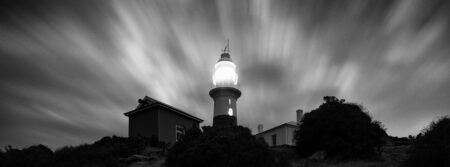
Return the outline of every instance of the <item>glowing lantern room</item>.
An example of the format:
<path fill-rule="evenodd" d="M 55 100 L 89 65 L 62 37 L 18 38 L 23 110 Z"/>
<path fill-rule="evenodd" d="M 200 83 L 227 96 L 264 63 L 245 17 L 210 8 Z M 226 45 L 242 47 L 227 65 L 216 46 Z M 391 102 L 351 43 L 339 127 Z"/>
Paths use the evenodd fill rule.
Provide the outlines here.
<path fill-rule="evenodd" d="M 223 53 L 222 55 L 221 53 L 221 58 L 219 60 L 215 65 L 215 70 L 213 76 L 213 85 L 216 87 L 235 87 L 237 84 L 238 80 L 238 76 L 236 72 L 236 66 L 232 61 L 229 54 L 227 53 Z"/>

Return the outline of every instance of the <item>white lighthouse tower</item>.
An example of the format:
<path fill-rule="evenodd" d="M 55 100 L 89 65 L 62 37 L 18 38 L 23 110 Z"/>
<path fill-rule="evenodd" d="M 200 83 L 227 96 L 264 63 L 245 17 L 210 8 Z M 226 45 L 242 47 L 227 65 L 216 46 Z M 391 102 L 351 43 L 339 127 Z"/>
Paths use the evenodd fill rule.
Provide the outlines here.
<path fill-rule="evenodd" d="M 236 65 L 233 63 L 229 53 L 228 52 L 228 45 L 224 50 L 215 66 L 215 70 L 213 76 L 213 89 L 211 89 L 209 93 L 210 97 L 214 100 L 214 110 L 213 125 L 214 127 L 235 126 L 237 125 L 237 113 L 236 104 L 237 100 L 241 95 L 241 91 L 235 87 L 237 87 L 238 80 L 238 76 L 236 72 Z"/>

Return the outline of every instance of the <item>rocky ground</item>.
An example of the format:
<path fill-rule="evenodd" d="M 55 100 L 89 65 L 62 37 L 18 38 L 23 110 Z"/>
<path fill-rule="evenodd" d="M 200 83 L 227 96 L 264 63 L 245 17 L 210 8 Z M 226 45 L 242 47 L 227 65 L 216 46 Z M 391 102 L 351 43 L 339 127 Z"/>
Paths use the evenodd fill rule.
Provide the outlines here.
<path fill-rule="evenodd" d="M 380 160 L 372 161 L 357 161 L 339 162 L 339 163 L 331 161 L 325 160 L 323 158 L 323 153 L 321 154 L 320 152 L 313 155 L 306 159 L 295 159 L 295 158 L 291 160 L 291 166 L 294 167 L 399 167 L 406 158 L 406 152 L 410 146 L 404 145 L 402 146 L 386 146 L 382 148 L 382 157 Z"/>
<path fill-rule="evenodd" d="M 324 154 L 319 152 L 305 159 L 297 159 L 294 152 L 292 148 L 273 148 L 272 150 L 278 154 L 283 154 L 290 162 L 290 167 L 396 167 L 400 166 L 402 162 L 406 159 L 406 152 L 410 146 L 404 145 L 402 146 L 386 146 L 382 148 L 382 159 L 375 161 L 354 161 L 342 162 L 338 163 L 322 159 Z M 147 156 L 141 155 L 135 155 L 131 156 L 125 160 L 124 166 L 133 167 L 164 167 L 165 157 L 161 150 L 154 150 L 149 152 L 148 152 Z"/>
<path fill-rule="evenodd" d="M 143 154 L 136 154 L 126 158 L 120 160 L 121 163 L 120 166 L 127 167 L 163 167 L 165 162 L 165 155 L 167 153 L 163 150 L 159 148 L 151 147 L 146 147 L 142 153 Z"/>

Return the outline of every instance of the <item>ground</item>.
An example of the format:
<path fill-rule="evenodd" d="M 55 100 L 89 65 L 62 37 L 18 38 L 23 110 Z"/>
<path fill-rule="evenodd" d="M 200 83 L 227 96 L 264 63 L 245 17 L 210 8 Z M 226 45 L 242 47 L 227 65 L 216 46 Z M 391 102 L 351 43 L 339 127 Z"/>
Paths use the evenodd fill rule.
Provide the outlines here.
<path fill-rule="evenodd" d="M 406 159 L 406 152 L 410 146 L 407 145 L 400 146 L 384 146 L 382 149 L 382 157 L 380 160 L 372 161 L 351 161 L 338 163 L 325 160 L 309 159 L 294 159 L 291 163 L 291 167 L 305 167 L 303 166 L 312 167 L 367 167 L 396 167 L 400 166 L 402 162 Z"/>
<path fill-rule="evenodd" d="M 276 148 L 271 149 L 278 154 L 283 154 L 290 162 L 290 167 L 396 167 L 400 166 L 402 162 L 406 159 L 406 152 L 410 145 L 403 145 L 401 146 L 384 146 L 382 149 L 382 157 L 380 160 L 372 161 L 354 161 L 342 162 L 338 163 L 325 160 L 318 159 L 316 158 L 298 159 L 295 154 L 293 148 L 286 147 Z M 140 161 L 132 163 L 129 167 L 164 167 L 165 157 L 163 156 L 159 156 L 155 159 L 150 161 Z"/>

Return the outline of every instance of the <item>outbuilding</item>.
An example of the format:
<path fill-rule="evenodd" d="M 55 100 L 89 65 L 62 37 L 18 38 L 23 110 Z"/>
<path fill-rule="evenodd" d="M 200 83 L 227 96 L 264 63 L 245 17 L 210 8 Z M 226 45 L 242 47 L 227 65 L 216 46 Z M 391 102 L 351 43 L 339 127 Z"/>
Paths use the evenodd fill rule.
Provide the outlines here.
<path fill-rule="evenodd" d="M 135 137 L 139 136 L 150 137 L 154 136 L 158 138 L 158 140 L 168 143 L 174 143 L 179 140 L 180 140 L 181 136 L 185 134 L 188 129 L 193 128 L 199 128 L 199 124 L 204 121 L 203 120 L 162 102 L 146 96 L 144 98 L 138 100 L 139 103 L 136 109 L 123 114 L 129 118 L 129 137 Z"/>
<path fill-rule="evenodd" d="M 296 111 L 297 117 L 297 122 L 293 121 L 287 122 L 283 124 L 274 127 L 267 130 L 263 131 L 263 127 L 262 124 L 258 125 L 258 134 L 256 134 L 256 137 L 262 138 L 267 142 L 269 146 L 278 146 L 285 145 L 294 146 L 295 144 L 294 135 L 295 137 L 295 132 L 299 127 L 299 125 L 303 115 L 303 110 L 298 110 Z"/>

